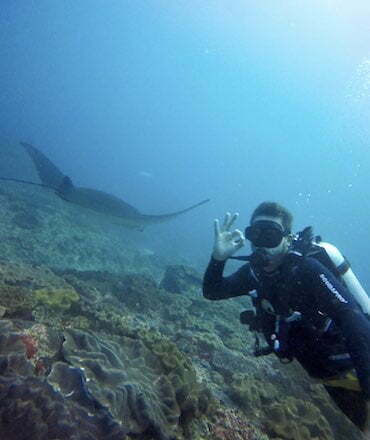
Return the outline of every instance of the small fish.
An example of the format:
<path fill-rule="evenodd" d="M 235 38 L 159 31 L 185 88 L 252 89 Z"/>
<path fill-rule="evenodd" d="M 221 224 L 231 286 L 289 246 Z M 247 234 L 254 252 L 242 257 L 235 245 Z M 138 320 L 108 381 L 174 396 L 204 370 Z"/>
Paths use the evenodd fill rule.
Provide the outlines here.
<path fill-rule="evenodd" d="M 141 171 L 137 174 L 141 177 L 143 177 L 149 179 L 153 178 L 153 174 L 149 172 L 145 171 Z"/>

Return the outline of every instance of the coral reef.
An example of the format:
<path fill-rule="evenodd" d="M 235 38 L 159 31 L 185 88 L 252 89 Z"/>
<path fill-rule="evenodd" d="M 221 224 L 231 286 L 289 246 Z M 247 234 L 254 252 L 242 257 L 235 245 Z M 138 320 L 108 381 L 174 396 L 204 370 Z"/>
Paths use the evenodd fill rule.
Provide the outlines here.
<path fill-rule="evenodd" d="M 197 378 L 197 372 L 188 358 L 178 349 L 176 345 L 159 334 L 151 332 L 141 332 L 144 342 L 160 360 L 166 376 L 175 390 L 176 402 L 181 411 L 181 416 L 183 419 L 189 417 L 198 416 L 202 413 L 206 413 L 215 403 L 214 399 L 205 385 L 199 382 Z"/>
<path fill-rule="evenodd" d="M 52 439 L 67 440 L 126 440 L 126 432 L 123 428 L 113 422 L 110 416 L 103 409 L 93 416 L 79 406 L 75 405 L 66 397 L 54 390 L 52 386 L 43 380 L 33 377 L 16 376 L 0 377 L 0 423 L 2 437 L 8 440 L 48 440 Z"/>
<path fill-rule="evenodd" d="M 54 366 L 50 376 L 51 383 L 56 383 L 64 393 L 72 393 L 75 397 L 74 378 L 70 379 L 69 366 L 83 371 L 86 378 L 86 387 L 98 402 L 106 406 L 115 419 L 127 425 L 130 433 L 137 434 L 147 432 L 156 433 L 158 439 L 167 439 L 171 437 L 177 426 L 180 413 L 176 400 L 176 392 L 169 379 L 164 373 L 162 366 L 158 359 L 140 340 L 126 337 L 112 338 L 108 339 L 72 329 L 64 332 L 65 339 L 62 349 L 62 356 L 68 364 L 59 363 Z"/>
<path fill-rule="evenodd" d="M 257 375 L 235 373 L 230 380 L 230 396 L 238 405 L 238 407 L 243 409 L 250 415 L 259 411 L 261 413 L 266 412 L 266 415 L 269 411 L 268 407 L 277 400 L 279 396 L 276 389 L 272 383 L 263 381 L 261 377 Z"/>
<path fill-rule="evenodd" d="M 201 278 L 197 272 L 193 269 L 189 267 L 182 265 L 171 265 L 167 267 L 165 273 L 161 282 L 160 287 L 172 293 L 187 294 L 193 290 L 200 290 L 202 282 Z"/>
<path fill-rule="evenodd" d="M 153 298 L 158 298 L 158 289 L 154 280 L 150 277 L 146 275 L 134 274 L 130 274 L 121 278 L 121 287 L 113 292 L 119 301 L 127 307 L 134 310 L 147 312 L 154 309 L 158 309 L 161 305 L 157 301 L 153 301 Z"/>
<path fill-rule="evenodd" d="M 30 343 L 15 327 L 11 322 L 2 320 L 0 324 L 0 425 L 2 437 L 8 440 L 48 440 L 55 438 L 62 440 L 72 439 L 77 440 L 124 440 L 127 431 L 120 424 L 116 422 L 106 409 L 97 403 L 87 391 L 81 378 L 81 372 L 75 370 L 76 384 L 75 389 L 80 397 L 80 402 L 76 399 L 72 400 L 61 392 L 57 390 L 43 377 L 37 377 L 34 373 L 34 367 L 28 358 L 32 357 L 37 353 L 36 342 Z"/>
<path fill-rule="evenodd" d="M 257 427 L 248 422 L 243 414 L 234 409 L 225 408 L 216 412 L 213 417 L 213 423 L 210 427 L 210 433 L 213 440 L 267 440 L 270 438 L 261 432 Z"/>
<path fill-rule="evenodd" d="M 333 433 L 326 419 L 312 403 L 291 397 L 270 404 L 268 412 L 269 416 L 266 420 L 265 425 L 269 433 L 273 436 L 286 440 L 308 440 L 313 439 L 328 440 L 333 438 Z"/>
<path fill-rule="evenodd" d="M 34 309 L 37 300 L 31 291 L 42 292 L 45 290 L 52 293 L 61 290 L 71 291 L 72 288 L 61 278 L 57 276 L 48 268 L 44 266 L 21 263 L 6 262 L 2 261 L 0 264 L 0 305 L 5 309 L 3 315 L 5 318 L 33 319 Z M 53 300 L 58 301 L 57 294 Z"/>
<path fill-rule="evenodd" d="M 33 292 L 34 298 L 36 302 L 45 306 L 49 307 L 53 309 L 59 309 L 65 311 L 69 309 L 73 304 L 79 301 L 79 296 L 76 291 L 72 288 L 58 288 L 56 289 L 45 288 L 41 289 L 38 289 Z"/>
<path fill-rule="evenodd" d="M 282 365 L 272 356 L 256 359 L 252 357 L 254 338 L 245 326 L 239 324 L 238 315 L 250 303 L 246 297 L 223 302 L 207 302 L 201 296 L 201 276 L 194 269 L 173 261 L 169 264 L 164 258 L 135 244 L 145 235 L 134 232 L 125 234 L 118 228 L 103 226 L 102 222 L 46 192 L 33 188 L 3 184 L 0 190 L 0 231 L 2 238 L 2 258 L 0 262 L 0 433 L 8 440 L 134 440 L 278 440 L 359 440 L 361 434 L 335 407 L 321 386 L 313 384 L 298 364 Z"/>
<path fill-rule="evenodd" d="M 39 228 L 43 225 L 42 224 L 35 215 L 25 212 L 20 212 L 13 217 L 13 220 L 14 224 L 21 228 L 28 229 L 34 229 Z"/>

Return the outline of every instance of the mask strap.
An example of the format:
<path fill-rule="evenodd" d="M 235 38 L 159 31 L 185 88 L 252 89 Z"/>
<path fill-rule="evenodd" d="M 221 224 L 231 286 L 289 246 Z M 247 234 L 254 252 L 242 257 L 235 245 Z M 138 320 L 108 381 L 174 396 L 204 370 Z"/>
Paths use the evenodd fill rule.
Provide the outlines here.
<path fill-rule="evenodd" d="M 242 261 L 249 261 L 251 260 L 251 256 L 236 256 L 232 257 L 233 256 L 229 257 L 228 258 L 228 259 L 232 259 Z"/>

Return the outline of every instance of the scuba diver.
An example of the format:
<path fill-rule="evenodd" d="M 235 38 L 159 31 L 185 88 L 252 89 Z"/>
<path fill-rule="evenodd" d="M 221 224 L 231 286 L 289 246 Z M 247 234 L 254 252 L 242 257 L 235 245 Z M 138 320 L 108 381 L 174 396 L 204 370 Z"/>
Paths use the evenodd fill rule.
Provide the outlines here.
<path fill-rule="evenodd" d="M 286 363 L 296 359 L 308 373 L 312 377 L 323 383 L 328 393 L 347 417 L 370 439 L 370 300 L 347 261 L 336 247 L 313 236 L 312 228 L 308 227 L 298 234 L 292 234 L 293 215 L 284 207 L 274 202 L 263 202 L 254 211 L 244 233 L 237 229 L 230 229 L 239 215 L 227 213 L 222 225 L 215 219 L 215 241 L 212 256 L 204 276 L 203 285 L 203 296 L 211 301 L 246 295 L 251 296 L 254 309 L 242 312 L 240 317 L 242 324 L 247 324 L 256 335 L 255 356 L 275 353 L 282 362 Z M 231 258 L 245 261 L 244 265 L 232 275 L 224 277 L 223 273 L 226 261 Z M 251 242 L 252 254 L 245 257 L 232 257 L 244 245 L 247 238 Z M 257 334 L 262 333 L 267 344 L 261 348 Z"/>

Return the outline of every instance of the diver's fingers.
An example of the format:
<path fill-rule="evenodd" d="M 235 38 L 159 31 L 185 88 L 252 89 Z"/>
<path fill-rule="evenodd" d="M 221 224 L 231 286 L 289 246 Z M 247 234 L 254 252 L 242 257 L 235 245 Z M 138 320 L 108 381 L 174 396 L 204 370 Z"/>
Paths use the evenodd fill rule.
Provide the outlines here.
<path fill-rule="evenodd" d="M 220 228 L 219 221 L 220 220 L 216 219 L 214 221 L 214 228 L 215 238 L 218 239 L 218 236 L 219 238 L 221 231 L 220 233 Z"/>
<path fill-rule="evenodd" d="M 239 213 L 235 213 L 232 215 L 229 214 L 229 218 L 227 227 L 229 230 L 234 222 L 235 222 L 239 215 Z"/>
<path fill-rule="evenodd" d="M 222 227 L 223 232 L 224 231 L 227 231 L 229 227 L 229 224 L 231 216 L 230 212 L 226 212 Z"/>
<path fill-rule="evenodd" d="M 243 234 L 240 230 L 236 229 L 232 234 L 232 237 L 234 248 L 237 250 L 244 246 L 245 240 L 245 238 Z"/>
<path fill-rule="evenodd" d="M 238 229 L 237 229 L 233 231 L 231 237 L 232 235 L 232 239 L 236 242 L 243 241 L 244 243 L 245 239 L 244 234 Z"/>

